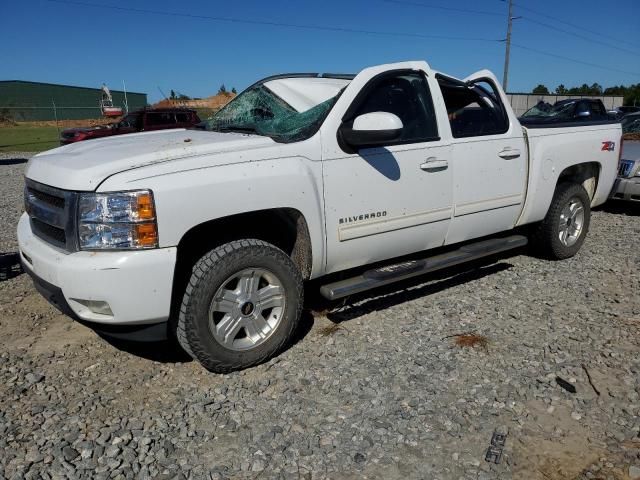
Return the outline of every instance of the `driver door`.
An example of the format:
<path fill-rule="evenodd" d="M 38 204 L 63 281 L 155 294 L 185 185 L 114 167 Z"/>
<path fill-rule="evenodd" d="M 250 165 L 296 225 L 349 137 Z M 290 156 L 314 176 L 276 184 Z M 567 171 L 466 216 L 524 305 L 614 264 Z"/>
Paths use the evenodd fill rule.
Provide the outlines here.
<path fill-rule="evenodd" d="M 415 70 L 395 70 L 384 72 L 373 77 L 355 98 L 342 119 L 343 123 L 352 121 L 361 114 L 376 112 L 388 112 L 397 115 L 403 124 L 401 137 L 387 145 L 354 151 L 339 140 L 335 131 L 329 138 L 323 134 L 323 171 L 327 244 L 327 273 L 341 270 L 439 246 L 444 242 L 452 214 L 452 186 L 451 147 L 449 142 L 440 139 L 435 111 L 427 78 L 424 72 Z"/>

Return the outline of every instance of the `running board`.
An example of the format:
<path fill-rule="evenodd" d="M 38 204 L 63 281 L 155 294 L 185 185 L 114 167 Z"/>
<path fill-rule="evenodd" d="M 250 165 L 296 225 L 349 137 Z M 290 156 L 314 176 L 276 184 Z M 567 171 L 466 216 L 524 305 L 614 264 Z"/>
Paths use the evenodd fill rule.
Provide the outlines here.
<path fill-rule="evenodd" d="M 361 275 L 322 286 L 320 290 L 322 296 L 330 300 L 334 300 L 375 288 L 431 272 L 524 246 L 527 244 L 527 237 L 520 235 L 513 235 L 505 238 L 491 239 L 465 245 L 456 250 L 423 259 L 406 261 L 401 263 L 384 266 L 366 271 Z"/>

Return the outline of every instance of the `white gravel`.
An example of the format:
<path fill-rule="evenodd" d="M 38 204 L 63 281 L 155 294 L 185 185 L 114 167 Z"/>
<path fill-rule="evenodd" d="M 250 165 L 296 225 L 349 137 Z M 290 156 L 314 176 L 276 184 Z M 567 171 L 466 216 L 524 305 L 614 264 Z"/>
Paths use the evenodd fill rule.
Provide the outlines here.
<path fill-rule="evenodd" d="M 594 212 L 589 236 L 578 256 L 563 262 L 543 261 L 523 254 L 446 272 L 380 295 L 371 295 L 326 315 L 305 316 L 311 328 L 294 346 L 266 365 L 224 376 L 210 374 L 166 344 L 141 346 L 111 343 L 55 311 L 34 290 L 24 274 L 0 285 L 0 478 L 139 478 L 282 478 L 567 479 L 626 478 L 640 466 L 640 273 L 640 209 L 634 205 L 614 204 Z M 7 165 L 0 162 L 2 250 L 16 250 L 14 227 L 22 207 L 22 165 Z M 501 463 L 497 466 L 483 459 L 495 430 L 508 433 Z M 452 335 L 472 331 L 487 338 L 488 347 L 458 347 Z M 575 386 L 575 394 L 558 386 L 556 376 Z"/>

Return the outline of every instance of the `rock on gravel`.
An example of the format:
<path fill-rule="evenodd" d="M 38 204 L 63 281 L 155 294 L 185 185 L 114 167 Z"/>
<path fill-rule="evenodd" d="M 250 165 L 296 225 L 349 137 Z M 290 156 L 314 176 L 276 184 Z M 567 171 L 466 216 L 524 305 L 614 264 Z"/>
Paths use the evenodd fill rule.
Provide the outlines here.
<path fill-rule="evenodd" d="M 211 375 L 168 344 L 137 345 L 106 340 L 55 311 L 35 292 L 25 274 L 0 284 L 0 478 L 149 479 L 316 478 L 560 479 L 624 478 L 636 474 L 640 459 L 640 293 L 640 213 L 635 206 L 614 204 L 594 212 L 590 235 L 577 257 L 561 262 L 543 261 L 518 252 L 491 263 L 473 264 L 359 298 L 324 315 L 305 315 L 306 328 L 298 343 L 265 365 L 227 375 Z M 1 208 L 3 249 L 16 249 L 14 227 L 21 209 L 23 164 L 0 165 Z M 507 434 L 500 464 L 484 461 L 494 431 Z M 458 347 L 453 336 L 464 332 L 485 337 L 486 347 Z M 575 394 L 558 387 L 556 376 L 575 386 Z"/>

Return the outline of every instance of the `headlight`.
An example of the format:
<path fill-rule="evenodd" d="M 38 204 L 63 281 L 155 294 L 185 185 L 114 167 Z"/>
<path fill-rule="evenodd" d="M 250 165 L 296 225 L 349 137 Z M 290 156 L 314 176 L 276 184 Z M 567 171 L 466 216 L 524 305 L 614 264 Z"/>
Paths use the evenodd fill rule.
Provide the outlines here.
<path fill-rule="evenodd" d="M 81 249 L 86 250 L 115 249 L 141 249 L 156 248 L 158 244 L 157 225 L 152 191 L 147 190 L 106 193 L 84 193 L 80 195 L 78 215 L 79 244 Z"/>

